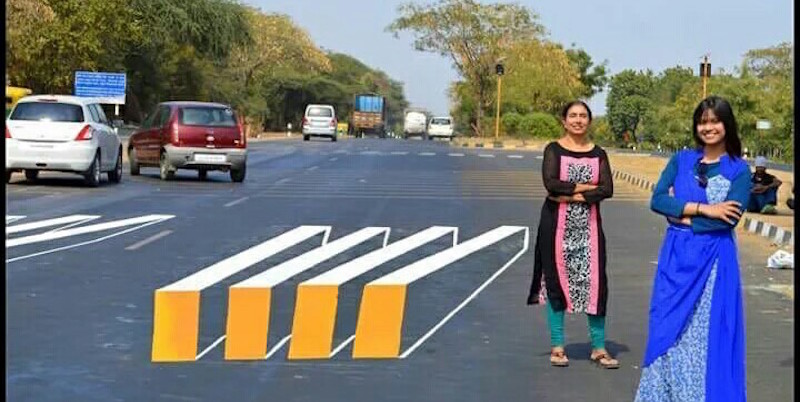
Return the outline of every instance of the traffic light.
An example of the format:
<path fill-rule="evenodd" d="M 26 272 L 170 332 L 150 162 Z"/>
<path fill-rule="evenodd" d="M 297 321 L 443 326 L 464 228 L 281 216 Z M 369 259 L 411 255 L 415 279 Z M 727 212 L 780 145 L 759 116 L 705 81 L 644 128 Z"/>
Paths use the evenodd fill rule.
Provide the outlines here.
<path fill-rule="evenodd" d="M 700 76 L 708 78 L 711 77 L 711 67 L 710 63 L 706 62 L 701 62 L 700 65 Z"/>
<path fill-rule="evenodd" d="M 496 67 L 496 73 L 499 77 L 500 76 L 504 75 L 504 66 L 501 64 L 497 64 Z"/>

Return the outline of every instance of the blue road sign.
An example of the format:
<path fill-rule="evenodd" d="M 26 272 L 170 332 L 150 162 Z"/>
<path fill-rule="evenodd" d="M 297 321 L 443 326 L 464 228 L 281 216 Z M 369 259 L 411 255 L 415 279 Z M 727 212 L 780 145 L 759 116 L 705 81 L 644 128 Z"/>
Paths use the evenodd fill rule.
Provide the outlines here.
<path fill-rule="evenodd" d="M 75 71 L 74 92 L 76 96 L 99 98 L 101 103 L 116 104 L 125 104 L 126 77 L 126 73 L 107 73 L 99 72 Z"/>

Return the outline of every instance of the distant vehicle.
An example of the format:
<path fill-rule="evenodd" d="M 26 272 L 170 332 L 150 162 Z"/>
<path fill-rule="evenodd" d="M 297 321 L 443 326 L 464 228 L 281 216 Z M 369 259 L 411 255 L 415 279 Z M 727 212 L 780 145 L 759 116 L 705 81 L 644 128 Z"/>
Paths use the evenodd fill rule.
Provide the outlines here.
<path fill-rule="evenodd" d="M 430 122 L 428 129 L 428 136 L 431 140 L 437 137 L 446 138 L 452 141 L 454 132 L 452 121 L 451 117 L 433 117 Z"/>
<path fill-rule="evenodd" d="M 8 117 L 14 105 L 22 98 L 31 94 L 32 94 L 32 90 L 27 88 L 18 87 L 10 86 L 6 86 L 6 118 Z"/>
<path fill-rule="evenodd" d="M 186 169 L 197 170 L 200 180 L 206 180 L 208 171 L 217 171 L 230 172 L 230 177 L 233 182 L 243 182 L 246 174 L 247 142 L 240 122 L 232 107 L 219 103 L 182 101 L 160 103 L 145 120 L 141 127 L 131 135 L 127 148 L 131 175 L 140 175 L 140 167 L 159 167 L 161 180 L 171 180 L 178 169 Z"/>
<path fill-rule="evenodd" d="M 385 98 L 379 95 L 370 93 L 371 94 L 360 94 L 355 96 L 354 104 L 354 108 L 349 125 L 350 129 L 350 134 L 358 138 L 368 135 L 376 135 L 381 138 L 386 138 L 386 105 Z"/>
<path fill-rule="evenodd" d="M 418 136 L 424 139 L 427 139 L 427 117 L 424 112 L 419 111 L 407 110 L 404 117 L 403 133 L 403 137 L 407 139 L 414 136 Z"/>
<path fill-rule="evenodd" d="M 6 183 L 10 181 L 12 173 L 24 170 L 27 181 L 35 181 L 40 171 L 55 171 L 79 173 L 84 176 L 86 184 L 92 187 L 98 186 L 101 180 L 101 173 L 107 172 L 109 181 L 119 183 L 122 177 L 122 149 L 121 142 L 98 102 L 91 98 L 62 95 L 36 95 L 22 98 L 15 105 L 6 121 Z"/>
<path fill-rule="evenodd" d="M 312 136 L 317 137 L 329 137 L 333 142 L 337 141 L 337 130 L 338 124 L 334 107 L 330 105 L 325 105 L 313 104 L 307 106 L 304 115 L 302 123 L 302 132 L 304 141 L 308 141 Z"/>

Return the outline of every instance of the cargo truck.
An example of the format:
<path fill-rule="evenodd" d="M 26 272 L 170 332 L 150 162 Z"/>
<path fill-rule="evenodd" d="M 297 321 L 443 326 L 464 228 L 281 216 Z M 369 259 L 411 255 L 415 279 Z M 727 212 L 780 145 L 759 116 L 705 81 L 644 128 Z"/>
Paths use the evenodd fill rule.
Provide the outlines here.
<path fill-rule="evenodd" d="M 361 138 L 366 135 L 375 135 L 381 138 L 386 138 L 386 105 L 384 97 L 374 93 L 356 94 L 354 101 L 354 107 L 348 127 L 349 133 L 357 138 Z"/>

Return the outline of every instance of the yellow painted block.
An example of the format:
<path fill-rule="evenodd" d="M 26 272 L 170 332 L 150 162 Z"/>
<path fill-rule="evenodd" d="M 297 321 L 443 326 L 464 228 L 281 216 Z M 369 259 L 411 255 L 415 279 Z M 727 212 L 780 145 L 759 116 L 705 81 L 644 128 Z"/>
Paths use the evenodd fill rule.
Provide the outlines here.
<path fill-rule="evenodd" d="M 167 362 L 190 361 L 196 360 L 199 325 L 200 301 L 200 291 L 160 291 L 156 290 L 155 294 L 154 307 L 154 323 L 151 361 L 156 362 Z"/>
<path fill-rule="evenodd" d="M 297 291 L 297 297 L 295 307 L 291 341 L 288 355 L 288 359 L 328 359 L 331 353 L 338 302 L 338 285 L 299 285 Z"/>
<path fill-rule="evenodd" d="M 271 288 L 243 288 L 231 287 L 229 292 L 225 347 L 225 360 L 263 360 L 267 353 L 267 340 L 270 314 Z"/>
<path fill-rule="evenodd" d="M 353 358 L 395 358 L 399 357 L 407 285 L 366 285 L 364 289 L 361 301 L 353 349 Z"/>

